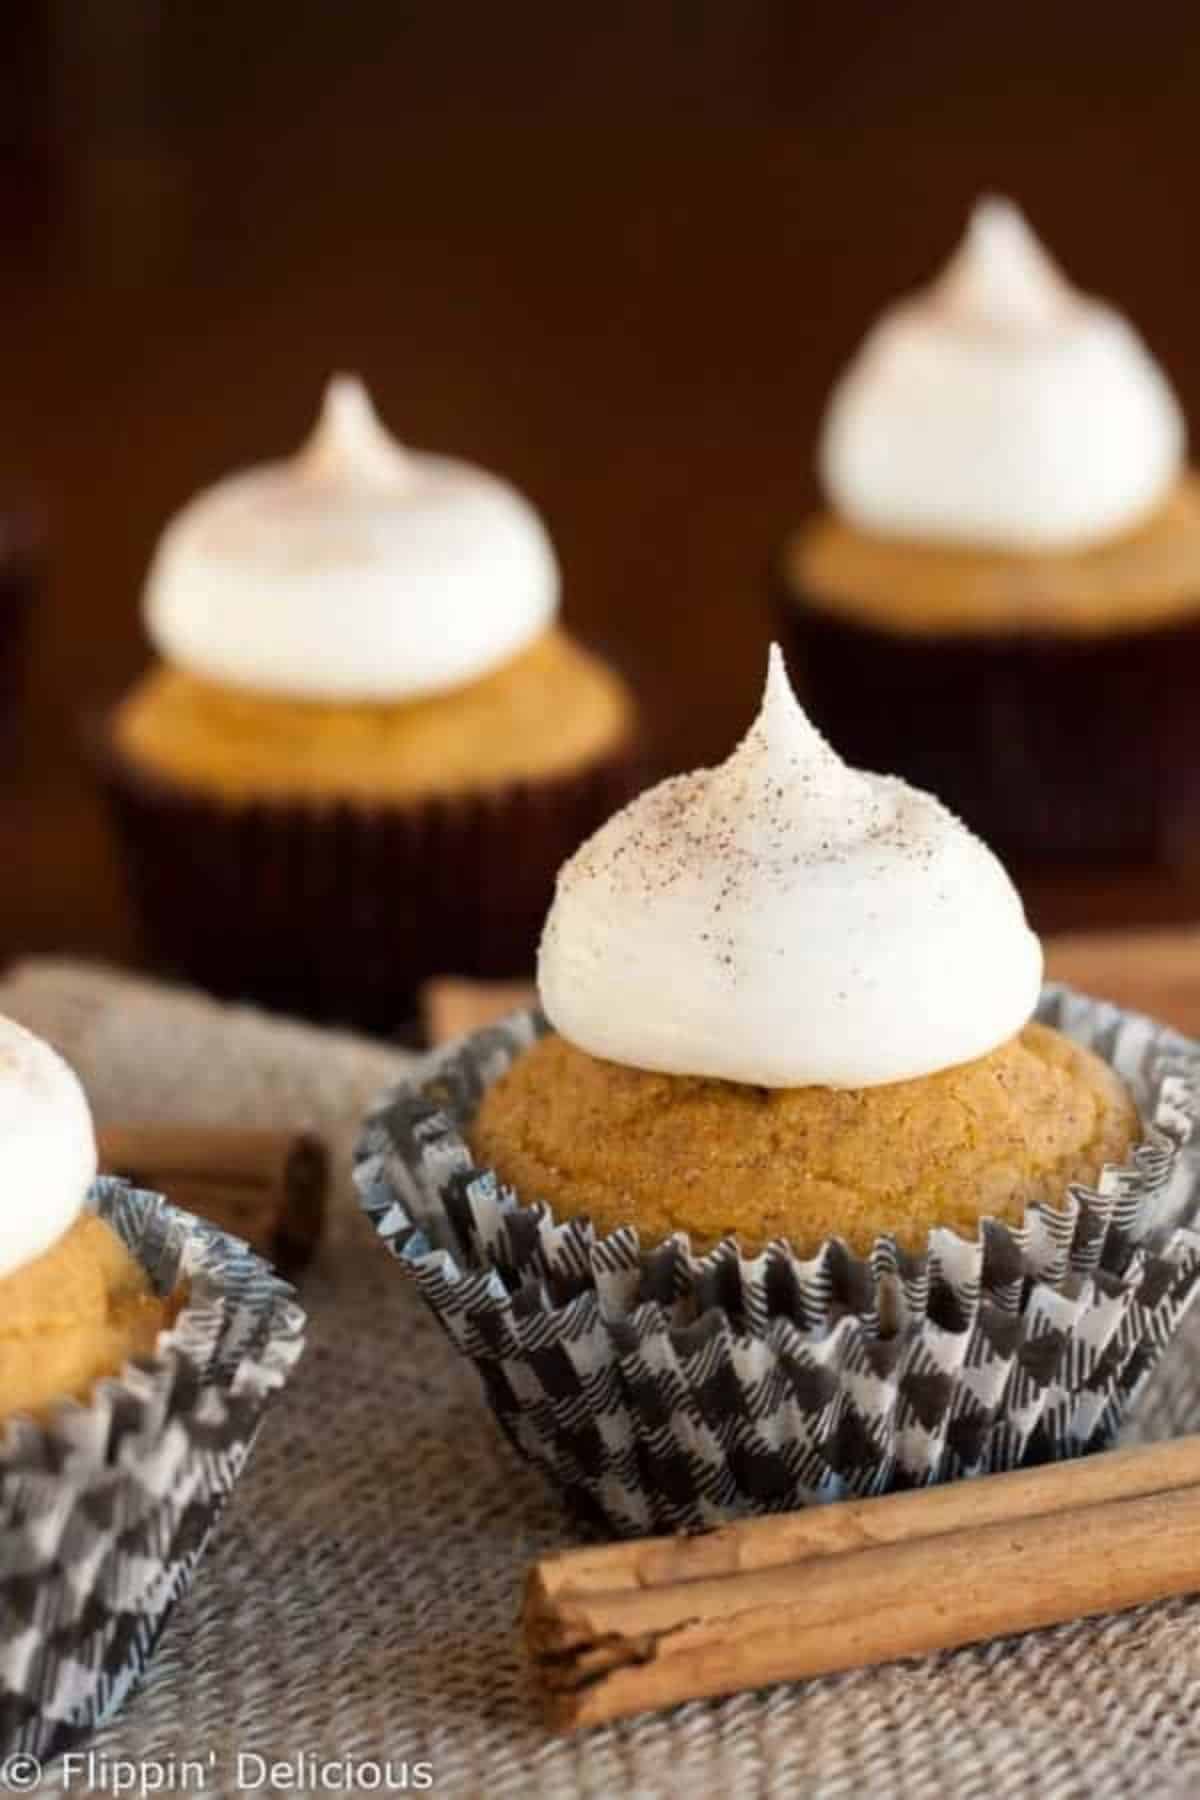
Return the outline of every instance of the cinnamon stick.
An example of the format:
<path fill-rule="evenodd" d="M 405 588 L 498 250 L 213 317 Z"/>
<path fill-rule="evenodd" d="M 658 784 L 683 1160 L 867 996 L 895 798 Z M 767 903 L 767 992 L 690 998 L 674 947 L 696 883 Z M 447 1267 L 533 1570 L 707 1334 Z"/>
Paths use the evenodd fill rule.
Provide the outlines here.
<path fill-rule="evenodd" d="M 536 990 L 530 981 L 478 981 L 446 976 L 432 979 L 422 987 L 419 999 L 422 1030 L 426 1043 L 436 1046 L 493 1023 L 520 1007 L 531 1005 L 536 998 Z"/>
<path fill-rule="evenodd" d="M 553 1726 L 569 1729 L 697 1698 L 922 1654 L 1200 1589 L 1200 1436 L 1100 1455 L 1073 1463 L 725 1526 L 709 1533 L 561 1552 L 533 1566 L 525 1589 L 524 1628 Z"/>
<path fill-rule="evenodd" d="M 836 1554 L 1024 1516 L 1027 1512 L 1051 1513 L 1106 1500 L 1200 1484 L 1200 1438 L 1184 1437 L 1152 1445 L 1122 1448 L 1078 1460 L 897 1494 L 883 1499 L 855 1500 L 734 1522 L 703 1531 L 585 1546 L 547 1555 L 536 1566 L 536 1576 L 548 1594 L 614 1591 L 772 1568 L 811 1556 Z"/>
<path fill-rule="evenodd" d="M 171 1202 L 242 1238 L 287 1275 L 295 1275 L 310 1261 L 320 1238 L 329 1179 L 329 1157 L 323 1141 L 306 1132 L 179 1126 L 113 1126 L 103 1127 L 98 1134 L 101 1168 L 165 1193 Z"/>
<path fill-rule="evenodd" d="M 1162 928 L 1078 933 L 1049 938 L 1046 943 L 1047 976 L 1124 1005 L 1145 1011 L 1194 1036 L 1200 1033 L 1200 931 L 1193 927 Z"/>

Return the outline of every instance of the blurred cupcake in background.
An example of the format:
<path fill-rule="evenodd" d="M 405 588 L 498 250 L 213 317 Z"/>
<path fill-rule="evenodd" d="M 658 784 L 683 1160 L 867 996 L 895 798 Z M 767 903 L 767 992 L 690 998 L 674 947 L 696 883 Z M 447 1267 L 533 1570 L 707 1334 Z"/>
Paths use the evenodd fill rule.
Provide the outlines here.
<path fill-rule="evenodd" d="M 134 890 L 149 934 L 165 959 L 202 984 L 294 1010 L 391 1030 L 408 1016 L 418 982 L 439 971 L 498 977 L 528 970 L 558 864 L 634 785 L 635 704 L 621 679 L 559 625 L 559 569 L 545 528 L 528 502 L 503 480 L 461 461 L 400 448 L 379 422 L 359 381 L 333 380 L 315 434 L 295 458 L 233 475 L 197 497 L 165 529 L 144 595 L 147 630 L 160 658 L 111 718 L 104 761 Z"/>
<path fill-rule="evenodd" d="M 1167 380 L 1132 327 L 1113 308 L 1070 287 L 1012 204 L 991 198 L 976 206 L 964 242 L 933 286 L 887 309 L 834 389 L 822 430 L 818 464 L 829 507 L 786 543 L 780 567 L 785 634 L 814 717 L 858 764 L 897 771 L 931 789 L 1009 854 L 1151 855 L 1175 849 L 1200 818 L 1200 729 L 1193 729 L 1192 689 L 1200 673 L 1200 481 L 1186 469 L 1184 420 Z"/>

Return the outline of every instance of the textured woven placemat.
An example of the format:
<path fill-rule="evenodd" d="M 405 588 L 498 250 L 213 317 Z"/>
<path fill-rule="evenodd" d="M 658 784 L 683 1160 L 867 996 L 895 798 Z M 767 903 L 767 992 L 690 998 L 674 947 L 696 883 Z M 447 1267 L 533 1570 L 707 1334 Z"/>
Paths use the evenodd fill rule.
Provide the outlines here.
<path fill-rule="evenodd" d="M 531 1557 L 570 1536 L 558 1507 L 506 1446 L 477 1398 L 473 1380 L 361 1223 L 344 1186 L 330 1242 L 304 1287 L 311 1347 L 292 1385 L 276 1409 L 190 1596 L 178 1611 L 142 1690 L 94 1743 L 101 1758 L 200 1759 L 208 1794 L 234 1794 L 258 1783 L 259 1759 L 290 1758 L 301 1794 L 322 1791 L 311 1761 L 429 1764 L 437 1793 L 507 1796 L 635 1795 L 1006 1796 L 1157 1796 L 1200 1792 L 1200 1602 L 1178 1601 L 912 1663 L 682 1709 L 559 1741 L 542 1730 L 513 1630 L 520 1576 Z M 52 1039 L 82 1072 L 101 1120 L 156 1118 L 308 1123 L 330 1133 L 344 1156 L 360 1106 L 404 1064 L 398 1053 L 77 966 L 26 963 L 0 985 L 0 1006 Z M 1200 1428 L 1200 1312 L 1160 1373 L 1133 1429 L 1144 1437 Z"/>

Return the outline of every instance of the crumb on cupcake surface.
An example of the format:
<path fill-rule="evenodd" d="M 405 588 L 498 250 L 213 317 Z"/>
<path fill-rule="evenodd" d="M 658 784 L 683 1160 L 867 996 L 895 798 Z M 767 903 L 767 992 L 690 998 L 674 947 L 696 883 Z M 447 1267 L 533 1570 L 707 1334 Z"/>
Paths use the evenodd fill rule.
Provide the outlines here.
<path fill-rule="evenodd" d="M 458 689 L 394 703 L 290 700 L 212 683 L 167 666 L 157 666 L 140 681 L 118 710 L 114 725 L 117 749 L 148 771 L 218 794 L 232 802 L 259 797 L 312 797 L 402 801 L 442 793 L 485 791 L 515 781 L 569 774 L 620 748 L 633 732 L 633 703 L 620 676 L 557 627 L 503 666 Z"/>
<path fill-rule="evenodd" d="M 109 1225 L 93 1213 L 84 1213 L 55 1244 L 33 1261 L 0 1279 L 0 1423 L 17 1414 L 42 1415 L 65 1397 L 86 1400 L 98 1379 L 118 1373 L 128 1360 L 153 1353 L 160 1332 L 174 1321 L 182 1298 L 156 1295 L 145 1273 Z"/>
<path fill-rule="evenodd" d="M 1166 626 L 1200 612 L 1200 475 L 1183 477 L 1160 507 L 1136 528 L 1100 543 L 1066 551 L 1022 553 L 870 534 L 830 514 L 816 519 L 795 534 L 784 555 L 789 584 L 820 610 L 865 625 L 923 635 L 977 635 L 1050 632 L 1087 637 Z"/>
<path fill-rule="evenodd" d="M 1046 1026 L 1030 1022 L 1018 1036 L 984 1058 L 921 1078 L 854 1091 L 815 1087 L 775 1089 L 640 1071 L 590 1057 L 555 1035 L 542 1039 L 487 1091 L 467 1136 L 477 1162 L 494 1168 L 524 1201 L 545 1200 L 558 1218 L 589 1216 L 601 1235 L 633 1223 L 647 1246 L 685 1230 L 698 1252 L 731 1235 L 750 1251 L 783 1236 L 799 1255 L 812 1255 L 825 1238 L 837 1235 L 863 1254 L 879 1235 L 890 1234 L 910 1250 L 923 1248 L 929 1228 L 940 1224 L 972 1238 L 983 1215 L 1018 1222 L 1031 1202 L 1060 1204 L 1070 1182 L 1093 1183 L 1105 1163 L 1122 1161 L 1141 1134 L 1137 1110 L 1123 1083 L 1099 1057 Z"/>

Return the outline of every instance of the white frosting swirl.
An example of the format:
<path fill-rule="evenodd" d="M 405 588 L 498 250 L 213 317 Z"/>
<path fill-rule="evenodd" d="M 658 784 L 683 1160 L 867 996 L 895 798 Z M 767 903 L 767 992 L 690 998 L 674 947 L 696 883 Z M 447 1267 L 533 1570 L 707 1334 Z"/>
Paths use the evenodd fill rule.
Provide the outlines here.
<path fill-rule="evenodd" d="M 992 198 L 976 206 L 963 244 L 934 286 L 891 307 L 874 327 L 833 392 L 824 423 L 818 459 L 823 483 L 833 508 L 860 528 L 887 534 L 1017 550 L 1064 548 L 1110 537 L 1136 525 L 1163 500 L 1180 472 L 1185 450 L 1184 419 L 1165 377 L 1132 327 L 1112 307 L 1071 289 L 1012 204 Z"/>
<path fill-rule="evenodd" d="M 809 722 L 792 694 L 778 649 L 773 649 L 761 713 L 743 742 L 719 768 L 672 778 L 646 791 L 606 823 L 563 867 L 541 944 L 538 977 L 544 1010 L 561 1035 L 593 1055 L 634 1067 L 774 1087 L 821 1085 L 856 1088 L 912 1078 L 981 1056 L 1010 1039 L 1029 1019 L 1039 994 L 1043 957 L 1012 884 L 996 857 L 934 798 L 897 780 L 846 767 Z"/>
<path fill-rule="evenodd" d="M 463 461 L 401 449 L 383 429 L 360 382 L 343 376 L 329 383 L 319 424 L 307 445 L 291 460 L 234 474 L 193 499 L 165 528 L 149 574 L 144 602 L 148 634 L 164 659 L 210 680 L 282 696 L 340 701 L 400 699 L 456 687 L 497 668 L 533 641 L 551 623 L 558 606 L 559 578 L 554 552 L 538 514 L 509 484 Z"/>
<path fill-rule="evenodd" d="M 0 1017 L 0 1277 L 4 1277 L 49 1249 L 66 1231 L 80 1213 L 98 1166 L 90 1109 L 76 1075 L 51 1047 L 10 1019 Z"/>

